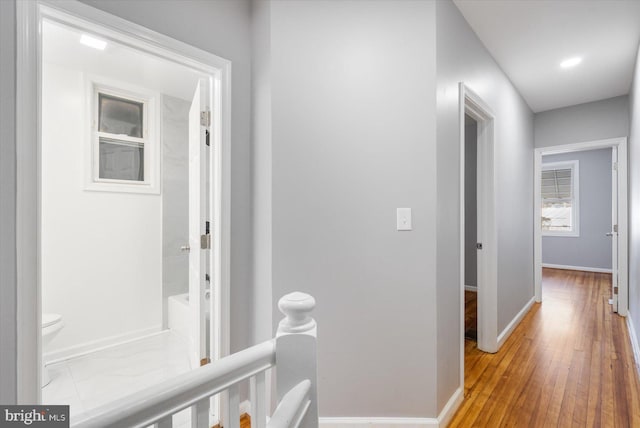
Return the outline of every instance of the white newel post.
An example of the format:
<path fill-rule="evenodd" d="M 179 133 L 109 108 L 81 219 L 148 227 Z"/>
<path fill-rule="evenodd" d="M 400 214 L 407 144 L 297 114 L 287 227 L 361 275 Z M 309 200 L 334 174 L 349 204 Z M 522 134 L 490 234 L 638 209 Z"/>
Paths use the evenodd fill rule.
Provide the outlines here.
<path fill-rule="evenodd" d="M 284 296 L 279 300 L 278 307 L 285 316 L 279 324 L 276 336 L 276 386 L 278 402 L 282 400 L 283 396 L 302 381 L 307 380 L 311 383 L 309 393 L 310 402 L 308 410 L 300 425 L 303 428 L 318 428 L 317 381 L 317 332 L 316 321 L 309 315 L 315 306 L 315 299 L 310 295 L 299 292 L 294 292 Z"/>

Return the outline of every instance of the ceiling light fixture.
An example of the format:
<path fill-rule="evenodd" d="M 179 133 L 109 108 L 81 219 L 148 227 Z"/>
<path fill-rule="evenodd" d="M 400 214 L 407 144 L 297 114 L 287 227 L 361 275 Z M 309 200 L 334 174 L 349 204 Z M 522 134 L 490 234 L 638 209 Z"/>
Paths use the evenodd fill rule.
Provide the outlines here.
<path fill-rule="evenodd" d="M 83 34 L 80 39 L 80 43 L 98 50 L 104 50 L 107 44 L 107 42 L 93 37 L 85 34 Z"/>
<path fill-rule="evenodd" d="M 573 57 L 565 60 L 560 63 L 560 67 L 565 68 L 570 68 L 575 66 L 581 63 L 583 58 L 579 57 Z"/>

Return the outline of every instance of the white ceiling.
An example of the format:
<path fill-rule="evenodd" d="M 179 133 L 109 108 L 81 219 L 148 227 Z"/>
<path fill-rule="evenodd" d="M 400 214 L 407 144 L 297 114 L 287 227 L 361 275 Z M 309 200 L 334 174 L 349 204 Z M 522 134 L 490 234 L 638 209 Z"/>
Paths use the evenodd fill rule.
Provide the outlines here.
<path fill-rule="evenodd" d="M 453 0 L 472 28 L 523 96 L 533 111 L 538 112 L 623 95 L 629 92 L 640 36 L 640 0 Z M 574 56 L 583 56 L 583 62 L 574 68 L 562 69 L 559 65 L 562 60 Z"/>
<path fill-rule="evenodd" d="M 188 100 L 192 100 L 199 77 L 204 76 L 194 70 L 174 62 L 144 53 L 110 41 L 102 51 L 80 44 L 81 32 L 57 23 L 46 21 L 43 24 L 43 62 L 59 65 L 69 69 L 79 70 L 90 74 L 114 79 L 172 96 Z"/>

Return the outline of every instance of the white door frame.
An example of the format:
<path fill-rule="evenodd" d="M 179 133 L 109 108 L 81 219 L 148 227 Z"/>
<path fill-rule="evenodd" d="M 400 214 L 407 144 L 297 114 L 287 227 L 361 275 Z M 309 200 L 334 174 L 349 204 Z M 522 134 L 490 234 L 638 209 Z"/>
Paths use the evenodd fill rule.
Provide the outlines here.
<path fill-rule="evenodd" d="M 541 205 L 541 180 L 542 156 L 547 155 L 607 148 L 616 148 L 618 153 L 618 199 L 618 279 L 619 283 L 618 306 L 618 314 L 626 317 L 628 309 L 628 182 L 627 137 L 616 138 L 583 142 L 535 149 L 534 160 L 534 272 L 535 298 L 537 302 L 542 302 L 542 226 L 540 221 Z"/>
<path fill-rule="evenodd" d="M 217 96 L 212 98 L 212 120 L 220 124 L 212 134 L 211 145 L 219 149 L 211 160 L 212 170 L 217 172 L 213 178 L 213 194 L 209 196 L 212 203 L 216 202 L 212 220 L 213 248 L 211 261 L 214 290 L 220 297 L 215 308 L 219 316 L 219 348 L 215 359 L 229 354 L 230 302 L 230 136 L 231 124 L 230 111 L 231 62 L 217 56 L 74 0 L 25 0 L 17 2 L 17 89 L 16 105 L 17 187 L 17 334 L 18 338 L 17 361 L 17 389 L 18 403 L 31 404 L 41 402 L 41 375 L 41 298 L 40 223 L 41 119 L 41 22 L 45 18 L 78 28 L 89 27 L 103 37 L 189 67 L 211 76 Z"/>
<path fill-rule="evenodd" d="M 497 232 L 495 214 L 494 130 L 495 117 L 490 108 L 480 97 L 462 82 L 459 85 L 459 139 L 460 161 L 460 241 L 459 245 L 460 271 L 459 285 L 460 289 L 460 351 L 461 385 L 464 386 L 464 339 L 465 287 L 464 275 L 465 263 L 465 113 L 477 121 L 477 146 L 478 171 L 477 196 L 478 240 L 483 246 L 482 250 L 478 250 L 477 300 L 478 316 L 478 349 L 487 352 L 494 353 L 498 351 L 497 298 Z"/>

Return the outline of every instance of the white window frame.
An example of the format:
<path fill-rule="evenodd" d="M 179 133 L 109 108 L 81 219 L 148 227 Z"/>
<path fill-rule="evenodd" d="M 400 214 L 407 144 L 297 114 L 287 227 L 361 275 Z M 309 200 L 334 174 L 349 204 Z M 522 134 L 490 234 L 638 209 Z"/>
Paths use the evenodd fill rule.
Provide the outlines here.
<path fill-rule="evenodd" d="M 573 227 L 571 231 L 548 231 L 541 228 L 542 232 L 542 236 L 567 237 L 579 237 L 580 233 L 579 210 L 580 210 L 579 191 L 579 160 L 570 160 L 568 161 L 564 161 L 545 163 L 542 164 L 541 171 L 560 169 L 571 169 L 572 179 L 572 221 Z M 541 197 L 541 203 L 539 215 L 539 222 L 542 218 L 542 206 L 545 202 Z"/>
<path fill-rule="evenodd" d="M 90 113 L 90 118 L 87 122 L 88 132 L 88 147 L 86 152 L 85 171 L 85 190 L 96 191 L 154 194 L 160 194 L 160 161 L 161 157 L 160 124 L 161 120 L 158 107 L 160 95 L 156 92 L 134 85 L 99 76 L 86 75 L 87 85 L 85 95 L 87 102 L 87 109 Z M 143 144 L 144 160 L 144 181 L 99 178 L 99 141 L 100 137 Z M 138 138 L 101 132 L 98 131 L 99 117 L 99 93 L 142 103 L 143 105 L 143 138 Z"/>

